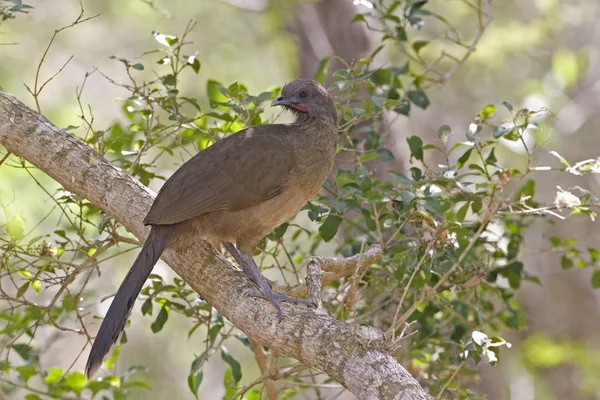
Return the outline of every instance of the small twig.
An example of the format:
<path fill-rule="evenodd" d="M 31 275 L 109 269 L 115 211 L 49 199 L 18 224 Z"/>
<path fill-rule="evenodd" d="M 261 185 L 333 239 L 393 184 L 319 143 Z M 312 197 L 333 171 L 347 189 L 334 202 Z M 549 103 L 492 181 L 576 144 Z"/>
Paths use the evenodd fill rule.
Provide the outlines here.
<path fill-rule="evenodd" d="M 418 321 L 412 321 L 410 322 L 405 322 L 401 332 L 396 338 L 389 341 L 387 346 L 388 350 L 392 353 L 395 353 L 398 348 L 400 347 L 400 343 L 405 339 L 416 334 L 418 330 L 413 331 L 406 335 L 406 331 L 414 324 Z"/>
<path fill-rule="evenodd" d="M 478 30 L 475 36 L 469 45 L 465 45 L 461 43 L 457 43 L 461 45 L 467 49 L 461 58 L 456 58 L 446 53 L 444 54 L 450 58 L 455 58 L 455 63 L 443 76 L 433 81 L 436 83 L 444 83 L 468 60 L 475 51 L 484 33 L 493 20 L 490 3 L 490 0 L 483 0 L 485 10 L 480 7 L 476 7 L 469 3 L 465 2 L 476 9 L 478 22 Z M 457 42 L 449 37 L 446 38 L 456 43 Z"/>
<path fill-rule="evenodd" d="M 397 319 L 403 303 L 414 278 L 420 269 L 421 266 L 424 262 L 431 248 L 435 242 L 435 240 L 430 241 L 430 242 L 425 250 L 423 255 L 418 262 L 413 271 L 410 277 L 408 282 L 405 287 L 403 293 L 399 302 L 391 325 L 387 333 L 386 332 L 386 337 L 390 337 L 392 341 L 395 337 L 395 332 L 397 328 Z M 431 258 L 433 259 L 433 254 Z"/>
<path fill-rule="evenodd" d="M 311 259 L 307 266 L 307 273 L 306 284 L 308 288 L 308 300 L 315 304 L 318 310 L 323 308 L 321 296 L 321 278 L 322 272 L 321 268 L 319 264 L 315 259 Z"/>
<path fill-rule="evenodd" d="M 351 276 L 358 267 L 359 272 L 365 270 L 380 259 L 383 253 L 382 247 L 379 244 L 371 246 L 365 253 L 360 253 L 348 258 L 326 257 L 312 257 L 310 261 L 315 261 L 323 271 L 321 275 L 321 285 L 327 285 L 345 277 Z M 303 297 L 307 296 L 308 288 L 306 284 L 302 284 L 291 288 L 287 287 L 277 287 L 273 290 L 281 292 L 294 297 Z"/>
<path fill-rule="evenodd" d="M 2 158 L 0 161 L 0 166 L 2 166 L 2 165 L 8 158 L 11 154 L 11 153 L 9 150 Z"/>
<path fill-rule="evenodd" d="M 228 400 L 234 400 L 243 398 L 244 394 L 246 394 L 250 389 L 264 381 L 264 376 L 260 376 L 254 380 L 241 388 L 235 394 L 231 396 Z"/>
<path fill-rule="evenodd" d="M 33 90 L 26 86 L 27 90 L 31 93 L 35 100 L 37 112 L 41 114 L 41 108 L 39 102 L 39 96 L 44 87 L 65 68 L 68 63 L 72 60 L 73 56 L 68 59 L 57 72 L 48 79 L 39 87 L 39 81 L 41 68 L 45 61 L 47 55 L 58 34 L 65 30 L 90 20 L 99 16 L 100 14 L 95 15 L 87 18 L 83 18 L 85 10 L 82 3 L 80 3 L 80 13 L 76 19 L 71 24 L 55 30 L 37 66 Z"/>
<path fill-rule="evenodd" d="M 443 386 L 438 393 L 436 397 L 439 398 L 441 397 L 443 393 L 456 376 L 457 374 L 464 365 L 466 361 L 462 361 L 452 374 L 448 380 Z"/>
<path fill-rule="evenodd" d="M 267 398 L 270 400 L 277 400 L 278 396 L 277 391 L 271 379 L 270 380 L 272 365 L 267 367 L 267 357 L 263 350 L 262 345 L 252 340 L 251 341 L 255 358 L 261 372 L 261 378 L 264 378 L 264 384 L 267 394 Z M 275 359 L 276 361 L 276 356 L 272 354 L 271 365 Z"/>

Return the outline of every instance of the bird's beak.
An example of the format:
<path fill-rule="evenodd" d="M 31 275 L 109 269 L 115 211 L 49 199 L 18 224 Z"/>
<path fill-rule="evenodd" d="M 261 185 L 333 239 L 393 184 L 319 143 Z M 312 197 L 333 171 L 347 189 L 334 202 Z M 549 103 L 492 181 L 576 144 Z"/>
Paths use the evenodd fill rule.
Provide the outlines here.
<path fill-rule="evenodd" d="M 280 96 L 278 97 L 272 101 L 271 106 L 292 106 L 294 103 L 288 99 L 287 99 L 282 96 Z"/>
<path fill-rule="evenodd" d="M 284 106 L 289 107 L 297 111 L 305 113 L 309 111 L 306 108 L 299 106 L 297 102 L 291 99 L 281 96 L 272 101 L 271 106 Z"/>

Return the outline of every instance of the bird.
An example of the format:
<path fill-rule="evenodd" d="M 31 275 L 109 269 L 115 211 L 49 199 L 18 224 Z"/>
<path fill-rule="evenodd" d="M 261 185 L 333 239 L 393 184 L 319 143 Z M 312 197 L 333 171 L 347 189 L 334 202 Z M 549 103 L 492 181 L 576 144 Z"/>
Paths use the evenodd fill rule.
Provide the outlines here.
<path fill-rule="evenodd" d="M 272 101 L 271 106 L 280 106 L 294 114 L 294 122 L 287 124 L 266 124 L 249 127 L 223 138 L 195 155 L 174 172 L 161 188 L 143 222 L 152 228 L 140 252 L 116 293 L 92 345 L 85 371 L 89 379 L 95 374 L 123 330 L 136 299 L 154 266 L 169 243 L 175 240 L 207 240 L 213 243 L 221 243 L 239 265 L 244 273 L 256 286 L 256 290 L 249 291 L 247 295 L 266 299 L 275 307 L 280 321 L 282 317 L 280 302 L 311 304 L 306 300 L 293 298 L 273 291 L 270 285 L 261 274 L 252 256 L 259 241 L 293 216 L 318 193 L 332 169 L 338 144 L 338 116 L 333 98 L 322 85 L 312 79 L 298 79 L 284 85 L 279 96 Z"/>

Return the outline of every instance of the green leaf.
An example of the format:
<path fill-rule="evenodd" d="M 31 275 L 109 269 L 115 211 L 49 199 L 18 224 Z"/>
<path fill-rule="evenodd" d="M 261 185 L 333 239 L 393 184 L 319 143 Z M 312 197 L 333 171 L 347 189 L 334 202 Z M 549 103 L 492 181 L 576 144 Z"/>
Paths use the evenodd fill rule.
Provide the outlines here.
<path fill-rule="evenodd" d="M 398 25 L 396 29 L 396 34 L 399 41 L 407 41 L 407 34 L 405 28 L 400 25 Z"/>
<path fill-rule="evenodd" d="M 362 14 L 357 14 L 351 19 L 350 23 L 361 22 L 365 22 L 365 16 Z M 316 78 L 315 80 L 317 80 Z"/>
<path fill-rule="evenodd" d="M 123 388 L 130 388 L 139 387 L 149 390 L 153 389 L 149 382 L 143 379 L 127 379 L 127 381 L 123 384 Z"/>
<path fill-rule="evenodd" d="M 414 157 L 415 159 L 423 161 L 423 142 L 421 138 L 417 136 L 411 136 L 407 138 L 407 140 L 411 153 L 411 157 Z"/>
<path fill-rule="evenodd" d="M 414 186 L 415 182 L 414 182 L 406 177 L 400 173 L 396 171 L 390 171 L 390 172 L 395 178 L 398 184 L 402 187 L 409 188 Z"/>
<path fill-rule="evenodd" d="M 314 80 L 322 84 L 324 84 L 327 77 L 328 66 L 329 62 L 329 58 L 327 57 L 322 59 L 321 59 L 318 67 L 314 77 Z"/>
<path fill-rule="evenodd" d="M 270 240 L 277 241 L 281 240 L 286 232 L 290 224 L 286 222 L 277 227 L 268 237 Z"/>
<path fill-rule="evenodd" d="M 29 379 L 37 374 L 36 370 L 34 366 L 30 364 L 28 364 L 16 368 L 17 371 L 24 382 L 27 383 Z"/>
<path fill-rule="evenodd" d="M 234 82 L 226 89 L 226 93 L 230 96 L 234 98 L 238 98 L 240 94 L 243 90 L 238 82 Z"/>
<path fill-rule="evenodd" d="M 412 177 L 414 181 L 420 181 L 422 177 L 422 172 L 419 168 L 413 167 L 411 169 L 410 167 L 411 177 Z"/>
<path fill-rule="evenodd" d="M 510 122 L 506 122 L 497 126 L 493 129 L 492 134 L 494 138 L 498 138 L 502 137 L 506 135 L 515 129 L 515 127 L 514 123 Z"/>
<path fill-rule="evenodd" d="M 133 68 L 137 70 L 144 70 L 144 68 L 143 64 L 139 63 L 135 63 L 137 64 L 132 65 L 132 69 Z"/>
<path fill-rule="evenodd" d="M 457 212 L 456 216 L 456 220 L 459 222 L 463 222 L 465 220 L 470 204 L 470 202 L 466 202 Z"/>
<path fill-rule="evenodd" d="M 565 167 L 570 168 L 571 168 L 571 166 L 569 162 L 557 152 L 555 151 L 550 151 L 550 154 L 556 157 Z"/>
<path fill-rule="evenodd" d="M 592 274 L 591 281 L 593 288 L 597 289 L 600 288 L 600 269 L 595 269 Z"/>
<path fill-rule="evenodd" d="M 468 168 L 472 170 L 477 171 L 482 175 L 486 175 L 486 170 L 479 165 L 474 163 L 470 163 L 472 164 L 469 164 Z"/>
<path fill-rule="evenodd" d="M 204 351 L 201 355 L 195 358 L 191 365 L 190 371 L 190 375 L 199 371 L 202 365 L 206 360 L 206 357 Z"/>
<path fill-rule="evenodd" d="M 503 275 L 508 279 L 510 287 L 514 289 L 519 288 L 522 275 L 523 265 L 521 262 L 513 262 L 504 268 L 504 271 Z"/>
<path fill-rule="evenodd" d="M 104 364 L 109 370 L 113 368 L 115 364 L 118 359 L 120 353 L 121 347 L 120 345 L 116 345 L 110 357 L 104 361 Z M 123 335 L 126 339 L 126 334 L 124 330 Z M 123 342 L 123 338 L 122 337 L 121 342 Z"/>
<path fill-rule="evenodd" d="M 476 199 L 478 200 L 473 201 L 471 205 L 471 210 L 474 212 L 472 213 L 478 214 L 481 210 L 483 206 L 482 200 L 480 199 Z"/>
<path fill-rule="evenodd" d="M 414 90 L 408 92 L 408 97 L 410 101 L 419 107 L 423 109 L 426 109 L 430 104 L 430 102 L 427 96 L 423 90 Z"/>
<path fill-rule="evenodd" d="M 218 334 L 223 327 L 223 325 L 221 324 L 217 324 L 213 326 L 212 326 L 209 331 L 209 341 L 211 345 L 214 344 L 215 341 Z"/>
<path fill-rule="evenodd" d="M 442 125 L 438 130 L 438 137 L 441 138 L 445 136 L 447 136 L 451 134 L 452 130 L 448 125 Z"/>
<path fill-rule="evenodd" d="M 393 161 L 395 158 L 393 154 L 390 150 L 384 148 L 380 148 L 382 149 L 377 150 L 377 154 L 379 155 L 379 159 L 383 161 Z"/>
<path fill-rule="evenodd" d="M 405 100 L 401 100 L 400 105 L 394 108 L 394 112 L 398 113 L 399 114 L 408 116 L 409 115 L 411 106 L 409 101 Z"/>
<path fill-rule="evenodd" d="M 154 334 L 160 331 L 161 331 L 164 325 L 168 319 L 168 312 L 165 307 L 162 307 L 155 321 L 151 324 L 151 328 Z"/>
<path fill-rule="evenodd" d="M 142 305 L 141 309 L 142 315 L 146 315 L 147 314 L 152 315 L 152 302 L 150 299 L 146 299 Z"/>
<path fill-rule="evenodd" d="M 493 148 L 489 154 L 485 161 L 486 164 L 495 166 L 498 160 L 497 159 L 495 155 L 495 148 Z"/>
<path fill-rule="evenodd" d="M 70 389 L 79 394 L 85 387 L 87 382 L 86 376 L 81 372 L 78 371 L 67 374 L 64 379 Z"/>
<path fill-rule="evenodd" d="M 411 4 L 410 8 L 407 13 L 407 16 L 412 16 L 416 14 L 423 14 L 426 12 L 425 11 L 421 9 L 425 6 L 424 5 L 428 3 L 428 0 L 414 0 L 410 2 L 412 3 Z"/>
<path fill-rule="evenodd" d="M 466 163 L 470 157 L 471 153 L 473 150 L 473 148 L 470 148 L 457 160 L 457 168 L 462 168 Z"/>
<path fill-rule="evenodd" d="M 29 394 L 25 396 L 25 400 L 42 400 L 42 398 L 35 394 Z"/>
<path fill-rule="evenodd" d="M 531 206 L 535 206 L 535 205 L 532 199 L 534 197 L 535 193 L 535 181 L 531 179 L 530 179 L 519 189 L 515 196 L 514 200 L 516 201 L 520 201 L 520 199 L 524 197 L 528 197 L 528 201 L 527 199 L 525 203 Z"/>
<path fill-rule="evenodd" d="M 20 216 L 13 216 L 5 226 L 6 232 L 10 235 L 13 240 L 17 240 L 21 238 L 24 232 L 24 228 L 25 220 Z"/>
<path fill-rule="evenodd" d="M 588 248 L 588 252 L 592 263 L 596 263 L 596 262 L 600 261 L 600 252 L 598 249 L 592 248 Z"/>
<path fill-rule="evenodd" d="M 329 214 L 323 223 L 319 228 L 319 232 L 324 241 L 327 242 L 331 240 L 335 236 L 340 225 L 343 220 L 342 216 L 334 215 Z"/>
<path fill-rule="evenodd" d="M 413 42 L 412 46 L 415 53 L 419 54 L 420 51 L 430 43 L 427 41 L 416 41 L 414 42 Z"/>
<path fill-rule="evenodd" d="M 253 102 L 257 105 L 261 104 L 266 101 L 270 99 L 273 95 L 273 92 L 263 92 L 254 98 Z"/>
<path fill-rule="evenodd" d="M 169 74 L 164 76 L 163 75 L 162 80 L 163 84 L 167 86 L 176 86 L 177 82 L 175 75 L 171 74 Z"/>
<path fill-rule="evenodd" d="M 228 101 L 227 97 L 223 94 L 219 88 L 222 88 L 222 85 L 218 82 L 214 80 L 207 80 L 207 86 L 206 90 L 208 96 L 211 101 L 211 107 L 216 109 L 216 103 L 223 103 Z"/>
<path fill-rule="evenodd" d="M 548 239 L 552 242 L 553 247 L 558 248 L 562 245 L 562 242 L 560 238 L 555 236 L 553 236 Z"/>
<path fill-rule="evenodd" d="M 110 390 L 112 385 L 111 384 L 111 379 L 105 379 L 101 380 L 93 381 L 88 381 L 87 388 L 88 389 L 92 392 L 92 396 L 94 396 L 99 392 L 102 390 Z M 117 381 L 117 383 L 121 383 L 119 382 Z"/>
<path fill-rule="evenodd" d="M 234 379 L 236 384 L 241 380 L 242 376 L 241 367 L 238 361 L 233 358 L 230 354 L 225 347 L 222 347 L 221 356 L 224 361 L 231 367 L 232 375 Z"/>
<path fill-rule="evenodd" d="M 483 108 L 484 109 L 480 112 L 480 116 L 485 120 L 486 120 L 494 116 L 496 112 L 496 108 L 495 106 L 490 104 Z"/>
<path fill-rule="evenodd" d="M 244 398 L 244 400 L 261 400 L 261 395 L 259 391 L 255 390 L 253 390 L 246 394 L 246 395 Z"/>
<path fill-rule="evenodd" d="M 193 70 L 197 75 L 200 71 L 201 65 L 199 61 L 196 57 L 197 56 L 191 56 L 187 58 L 187 65 L 189 65 Z"/>
<path fill-rule="evenodd" d="M 29 287 L 31 281 L 28 281 L 21 285 L 17 291 L 16 296 L 17 299 L 21 297 L 25 294 Z"/>
<path fill-rule="evenodd" d="M 23 360 L 27 362 L 32 360 L 33 356 L 32 350 L 30 346 L 26 344 L 20 343 L 18 343 L 11 346 Z"/>
<path fill-rule="evenodd" d="M 162 34 L 158 32 L 153 32 L 153 35 L 156 41 L 161 44 L 165 46 L 170 47 L 177 43 L 179 39 L 175 36 L 170 35 Z"/>
<path fill-rule="evenodd" d="M 64 371 L 60 368 L 50 368 L 47 373 L 47 374 L 44 379 L 45 383 L 49 385 L 53 385 L 57 383 L 62 377 Z"/>
<path fill-rule="evenodd" d="M 200 372 L 193 374 L 189 375 L 188 378 L 188 386 L 195 397 L 198 398 L 198 389 L 203 379 L 203 373 L 201 370 Z"/>
<path fill-rule="evenodd" d="M 574 263 L 573 260 L 566 255 L 563 255 L 561 258 L 561 268 L 566 270 L 571 268 L 574 267 Z"/>
<path fill-rule="evenodd" d="M 228 399 L 233 397 L 237 392 L 236 384 L 233 378 L 232 370 L 231 368 L 227 368 L 224 374 L 223 381 L 225 389 L 225 394 L 222 399 Z"/>
<path fill-rule="evenodd" d="M 364 163 L 378 158 L 380 156 L 376 153 L 372 152 L 368 153 L 365 153 L 360 156 L 359 161 L 360 163 Z"/>

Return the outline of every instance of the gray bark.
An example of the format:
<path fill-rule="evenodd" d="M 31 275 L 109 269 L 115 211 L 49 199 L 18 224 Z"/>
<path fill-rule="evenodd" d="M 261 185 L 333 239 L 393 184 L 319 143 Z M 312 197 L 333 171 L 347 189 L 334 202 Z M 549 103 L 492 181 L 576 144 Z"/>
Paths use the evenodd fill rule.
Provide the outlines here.
<path fill-rule="evenodd" d="M 199 239 L 197 244 L 187 247 L 175 244 L 166 250 L 162 258 L 189 286 L 253 340 L 266 345 L 278 353 L 294 358 L 308 366 L 324 372 L 361 399 L 430 399 L 419 384 L 400 364 L 393 355 L 385 351 L 382 340 L 362 339 L 354 333 L 352 325 L 334 319 L 319 311 L 297 306 L 283 305 L 284 317 L 281 323 L 277 323 L 277 314 L 268 302 L 244 296 L 245 289 L 251 288 L 249 280 L 231 273 L 233 266 L 208 243 Z M 141 223 L 153 201 L 154 194 L 126 172 L 116 167 L 76 138 L 55 126 L 44 117 L 28 108 L 9 94 L 0 89 L 0 142 L 7 150 L 31 163 L 54 179 L 67 190 L 84 197 L 122 224 L 142 241 L 150 230 Z"/>

